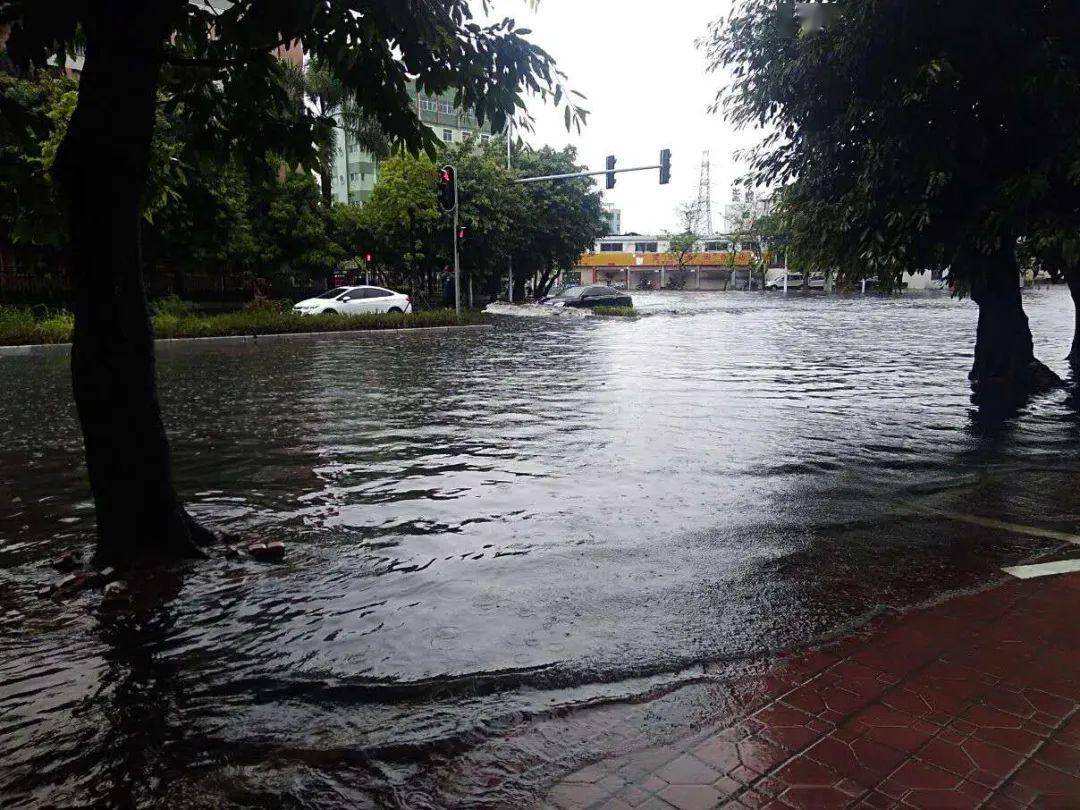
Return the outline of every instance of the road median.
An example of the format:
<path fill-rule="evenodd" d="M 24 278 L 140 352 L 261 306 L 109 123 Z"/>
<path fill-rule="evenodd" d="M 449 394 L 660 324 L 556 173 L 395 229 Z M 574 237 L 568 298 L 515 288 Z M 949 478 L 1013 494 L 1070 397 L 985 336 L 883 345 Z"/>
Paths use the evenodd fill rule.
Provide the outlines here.
<path fill-rule="evenodd" d="M 452 309 L 432 310 L 415 313 L 370 313 L 355 315 L 302 315 L 278 308 L 251 307 L 234 313 L 207 315 L 191 312 L 157 312 L 152 316 L 156 344 L 196 340 L 230 340 L 253 341 L 266 338 L 441 331 L 490 327 L 480 312 L 467 311 L 458 316 Z M 4 308 L 0 310 L 0 355 L 24 355 L 70 348 L 74 321 L 72 315 L 64 311 L 37 315 L 27 310 Z"/>

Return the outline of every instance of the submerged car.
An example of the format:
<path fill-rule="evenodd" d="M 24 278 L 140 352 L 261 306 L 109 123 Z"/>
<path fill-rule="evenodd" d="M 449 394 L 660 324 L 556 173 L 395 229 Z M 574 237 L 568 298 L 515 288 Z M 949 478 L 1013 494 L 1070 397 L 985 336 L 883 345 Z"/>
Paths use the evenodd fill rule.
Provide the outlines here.
<path fill-rule="evenodd" d="M 366 286 L 339 287 L 331 289 L 319 296 L 301 301 L 294 305 L 293 311 L 299 314 L 350 314 L 398 312 L 407 313 L 412 311 L 411 298 L 407 295 L 383 288 L 365 285 Z"/>
<path fill-rule="evenodd" d="M 811 273 L 807 287 L 813 290 L 824 290 L 826 286 L 826 281 L 824 273 Z M 787 277 L 787 285 L 789 290 L 803 287 L 803 274 L 799 273 L 789 273 Z M 784 287 L 784 280 L 783 275 L 768 282 L 766 289 L 773 290 L 782 290 Z"/>
<path fill-rule="evenodd" d="M 564 289 L 552 297 L 543 299 L 541 303 L 552 306 L 561 307 L 580 307 L 591 308 L 600 306 L 609 307 L 633 307 L 632 297 L 625 292 L 606 286 L 572 286 Z"/>

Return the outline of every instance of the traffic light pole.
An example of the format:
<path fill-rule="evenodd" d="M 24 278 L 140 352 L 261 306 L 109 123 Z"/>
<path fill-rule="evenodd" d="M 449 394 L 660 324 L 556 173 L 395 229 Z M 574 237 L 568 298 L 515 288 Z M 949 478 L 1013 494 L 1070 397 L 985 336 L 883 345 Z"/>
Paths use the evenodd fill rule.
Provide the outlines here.
<path fill-rule="evenodd" d="M 456 315 L 460 320 L 461 312 L 461 288 L 459 254 L 458 243 L 458 230 L 459 214 L 457 178 L 455 169 L 453 186 L 454 190 L 453 229 L 452 233 L 453 247 L 454 272 L 455 294 L 455 303 Z"/>
<path fill-rule="evenodd" d="M 508 258 L 508 280 L 507 297 L 508 303 L 513 303 L 514 298 L 513 285 L 513 269 L 512 254 Z M 512 120 L 507 123 L 507 134 L 506 138 L 507 142 L 506 167 L 508 174 L 511 170 L 511 155 L 512 133 Z"/>
<path fill-rule="evenodd" d="M 535 177 L 521 178 L 514 181 L 520 184 L 551 180 L 566 179 L 606 175 L 616 173 L 633 172 L 637 171 L 656 170 L 662 167 L 659 164 L 619 169 L 594 171 L 549 175 Z"/>

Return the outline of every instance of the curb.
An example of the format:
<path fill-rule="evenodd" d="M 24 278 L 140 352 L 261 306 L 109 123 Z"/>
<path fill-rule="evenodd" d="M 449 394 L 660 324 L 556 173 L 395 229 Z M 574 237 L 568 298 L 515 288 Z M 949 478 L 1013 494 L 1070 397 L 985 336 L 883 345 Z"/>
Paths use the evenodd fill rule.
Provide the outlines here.
<path fill-rule="evenodd" d="M 495 328 L 493 324 L 469 324 L 461 325 L 426 327 L 414 327 L 386 329 L 346 330 L 315 332 L 310 332 L 215 336 L 184 338 L 167 338 L 155 339 L 155 347 L 177 344 L 199 342 L 245 342 L 256 343 L 261 340 L 284 338 L 314 338 L 332 336 L 355 336 L 364 337 L 384 334 L 429 333 L 448 333 L 460 330 L 482 330 Z M 56 354 L 70 351 L 72 344 L 67 343 L 0 346 L 0 356 L 26 356 Z"/>

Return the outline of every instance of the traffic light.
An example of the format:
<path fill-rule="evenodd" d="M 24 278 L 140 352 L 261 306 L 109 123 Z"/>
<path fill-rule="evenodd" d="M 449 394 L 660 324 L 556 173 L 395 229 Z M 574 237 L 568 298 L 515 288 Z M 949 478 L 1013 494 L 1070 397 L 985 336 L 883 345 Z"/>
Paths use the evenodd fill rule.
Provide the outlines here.
<path fill-rule="evenodd" d="M 466 235 L 466 229 L 464 226 L 460 226 L 457 233 L 457 238 L 460 240 L 464 240 Z"/>
<path fill-rule="evenodd" d="M 659 184 L 668 184 L 671 176 L 671 149 L 662 149 L 660 153 Z"/>
<path fill-rule="evenodd" d="M 455 190 L 456 174 L 453 165 L 445 165 L 438 170 L 437 179 L 437 190 L 438 202 L 441 208 L 448 212 L 454 210 L 456 203 L 456 194 Z"/>
<path fill-rule="evenodd" d="M 371 263 L 373 259 L 373 255 L 369 252 L 364 254 L 364 261 L 369 264 Z"/>
<path fill-rule="evenodd" d="M 616 182 L 615 171 L 616 159 L 614 155 L 610 155 L 606 157 L 606 189 L 613 189 Z"/>

